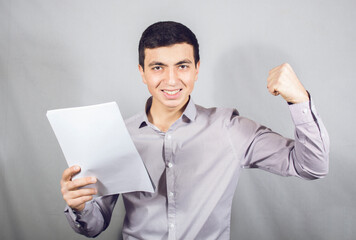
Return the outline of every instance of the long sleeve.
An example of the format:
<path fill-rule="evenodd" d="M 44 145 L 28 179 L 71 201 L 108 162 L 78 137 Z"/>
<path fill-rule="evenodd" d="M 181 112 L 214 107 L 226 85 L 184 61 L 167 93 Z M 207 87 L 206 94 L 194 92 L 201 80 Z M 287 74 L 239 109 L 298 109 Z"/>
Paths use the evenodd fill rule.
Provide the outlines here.
<path fill-rule="evenodd" d="M 109 195 L 111 196 L 98 197 L 91 201 L 86 203 L 85 208 L 80 212 L 75 212 L 69 207 L 67 205 L 64 211 L 68 221 L 73 230 L 78 233 L 84 235 L 88 237 L 95 237 L 107 228 L 110 222 L 112 213 L 118 197 L 120 195 Z"/>
<path fill-rule="evenodd" d="M 329 151 L 329 139 L 328 134 L 319 116 L 311 99 L 309 102 L 295 104 L 289 105 L 290 112 L 295 126 L 295 140 L 285 138 L 269 129 L 250 120 L 238 117 L 231 120 L 238 121 L 240 130 L 244 127 L 243 134 L 247 138 L 246 149 L 242 158 L 241 165 L 242 168 L 259 168 L 283 176 L 297 176 L 306 179 L 315 179 L 323 177 L 328 173 Z"/>

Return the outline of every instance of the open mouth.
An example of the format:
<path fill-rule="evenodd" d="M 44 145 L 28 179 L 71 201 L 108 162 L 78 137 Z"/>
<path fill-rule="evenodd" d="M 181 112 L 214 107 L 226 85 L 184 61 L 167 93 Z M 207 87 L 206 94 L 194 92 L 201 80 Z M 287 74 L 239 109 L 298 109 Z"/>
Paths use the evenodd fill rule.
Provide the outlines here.
<path fill-rule="evenodd" d="M 178 89 L 176 90 L 162 90 L 163 92 L 169 95 L 174 95 L 181 91 L 183 89 Z"/>

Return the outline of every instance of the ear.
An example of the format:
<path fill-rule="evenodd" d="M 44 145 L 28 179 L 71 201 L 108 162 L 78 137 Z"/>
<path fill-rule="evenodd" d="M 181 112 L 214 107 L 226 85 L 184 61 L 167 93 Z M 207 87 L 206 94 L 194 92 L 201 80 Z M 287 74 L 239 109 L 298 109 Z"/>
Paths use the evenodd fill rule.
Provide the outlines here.
<path fill-rule="evenodd" d="M 195 81 L 197 81 L 199 72 L 200 64 L 200 59 L 196 65 L 195 69 L 196 69 L 195 77 Z"/>
<path fill-rule="evenodd" d="M 143 83 L 146 84 L 147 84 L 147 82 L 144 75 L 144 71 L 143 67 L 139 64 L 138 66 L 142 79 Z"/>

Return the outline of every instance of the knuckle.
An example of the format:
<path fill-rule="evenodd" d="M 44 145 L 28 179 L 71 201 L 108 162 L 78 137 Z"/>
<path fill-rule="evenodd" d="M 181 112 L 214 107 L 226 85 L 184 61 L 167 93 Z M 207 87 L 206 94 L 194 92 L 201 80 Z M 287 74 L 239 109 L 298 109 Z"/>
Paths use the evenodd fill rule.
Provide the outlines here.
<path fill-rule="evenodd" d="M 79 198 L 78 199 L 78 203 L 81 204 L 86 202 L 89 201 L 88 196 L 84 196 Z"/>
<path fill-rule="evenodd" d="M 62 187 L 61 190 L 62 195 L 64 195 L 67 191 L 68 190 L 64 187 Z"/>
<path fill-rule="evenodd" d="M 65 202 L 67 202 L 68 206 L 73 207 L 74 205 L 74 201 L 71 199 L 69 199 Z"/>
<path fill-rule="evenodd" d="M 76 189 L 78 186 L 77 181 L 72 181 L 67 183 L 67 187 L 70 189 Z"/>
<path fill-rule="evenodd" d="M 284 63 L 283 65 L 282 63 L 282 70 L 283 72 L 287 71 L 291 68 L 289 64 L 288 63 Z"/>

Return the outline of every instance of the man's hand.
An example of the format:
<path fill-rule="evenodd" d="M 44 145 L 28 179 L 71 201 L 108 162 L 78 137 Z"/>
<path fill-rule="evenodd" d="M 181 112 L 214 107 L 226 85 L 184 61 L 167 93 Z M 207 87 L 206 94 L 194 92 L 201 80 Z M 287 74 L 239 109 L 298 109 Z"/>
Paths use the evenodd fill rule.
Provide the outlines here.
<path fill-rule="evenodd" d="M 275 96 L 280 95 L 288 102 L 293 103 L 297 103 L 309 101 L 309 97 L 307 92 L 297 77 L 291 66 L 287 63 L 285 63 L 276 67 L 269 71 L 269 75 L 267 81 L 267 87 L 270 93 Z"/>
<path fill-rule="evenodd" d="M 60 182 L 62 195 L 68 206 L 77 211 L 81 211 L 85 208 L 85 203 L 93 198 L 92 194 L 93 195 L 97 193 L 97 190 L 94 188 L 86 188 L 78 189 L 78 188 L 92 184 L 97 182 L 96 177 L 86 177 L 77 179 L 72 181 L 72 177 L 76 174 L 80 172 L 80 166 L 72 166 L 72 167 L 65 169 L 63 173 L 62 178 Z"/>

